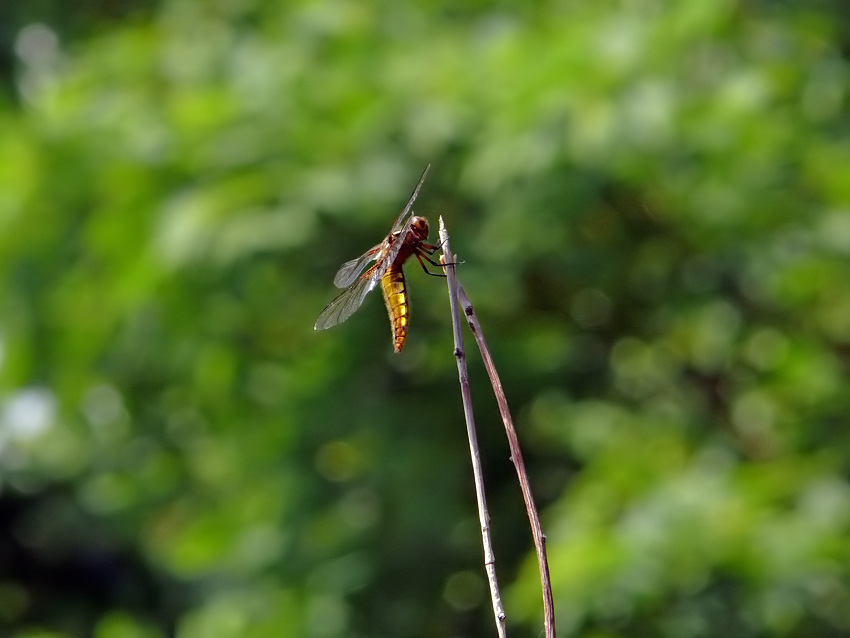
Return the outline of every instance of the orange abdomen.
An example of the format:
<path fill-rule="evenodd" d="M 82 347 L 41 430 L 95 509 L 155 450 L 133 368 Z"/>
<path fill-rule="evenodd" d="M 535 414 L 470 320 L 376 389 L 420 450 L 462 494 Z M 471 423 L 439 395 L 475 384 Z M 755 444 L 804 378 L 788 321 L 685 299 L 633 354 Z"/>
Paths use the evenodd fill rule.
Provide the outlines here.
<path fill-rule="evenodd" d="M 381 287 L 389 315 L 394 348 L 394 352 L 398 353 L 402 350 L 406 336 L 409 318 L 409 303 L 407 295 L 405 278 L 401 266 L 396 263 L 391 266 L 381 278 Z"/>

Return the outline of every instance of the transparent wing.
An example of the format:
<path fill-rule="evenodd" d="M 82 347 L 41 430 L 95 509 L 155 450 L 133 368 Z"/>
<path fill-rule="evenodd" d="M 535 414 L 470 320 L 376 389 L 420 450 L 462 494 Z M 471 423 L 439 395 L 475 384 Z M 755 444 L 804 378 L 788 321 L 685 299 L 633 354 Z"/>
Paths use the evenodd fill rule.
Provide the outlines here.
<path fill-rule="evenodd" d="M 320 314 L 314 327 L 315 330 L 323 330 L 343 322 L 351 316 L 361 305 L 365 297 L 376 285 L 386 268 L 381 264 L 377 264 L 359 278 L 355 283 L 342 292 L 325 307 Z M 373 271 L 377 271 L 378 269 L 382 270 L 381 274 L 376 275 Z"/>
<path fill-rule="evenodd" d="M 431 164 L 427 164 L 407 203 L 394 224 L 391 232 L 395 232 L 401 229 L 406 221 L 406 217 L 411 211 L 413 205 L 423 184 Z"/>
<path fill-rule="evenodd" d="M 339 269 L 334 278 L 334 284 L 339 288 L 345 288 L 351 285 L 357 277 L 363 270 L 369 262 L 376 259 L 380 249 L 383 244 L 379 244 L 374 247 L 359 257 L 343 264 Z"/>
<path fill-rule="evenodd" d="M 381 259 L 362 275 L 355 283 L 344 290 L 322 310 L 314 327 L 315 330 L 322 330 L 341 323 L 351 316 L 360 306 L 368 293 L 375 288 L 377 284 L 395 260 L 404 242 L 402 238 L 407 234 L 409 225 L 407 223 L 403 228 L 401 234 L 391 244 Z M 357 262 L 364 257 L 352 261 Z"/>
<path fill-rule="evenodd" d="M 369 262 L 376 259 L 383 245 L 383 241 L 359 257 L 343 264 L 336 273 L 333 283 L 339 288 L 345 288 L 351 285 Z M 409 214 L 427 175 L 430 165 L 428 163 L 410 197 L 393 226 L 390 235 L 400 230 L 406 225 Z M 387 259 L 391 265 L 400 247 L 400 241 L 390 248 Z M 372 277 L 378 280 L 389 265 L 388 263 L 382 272 Z M 403 233 L 399 236 L 403 239 L 406 233 Z"/>

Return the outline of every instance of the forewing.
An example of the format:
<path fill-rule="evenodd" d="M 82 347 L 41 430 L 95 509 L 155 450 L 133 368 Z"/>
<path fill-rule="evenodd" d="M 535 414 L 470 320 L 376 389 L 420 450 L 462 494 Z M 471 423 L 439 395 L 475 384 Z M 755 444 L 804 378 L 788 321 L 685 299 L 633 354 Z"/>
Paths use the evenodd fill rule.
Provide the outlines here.
<path fill-rule="evenodd" d="M 376 275 L 373 271 L 378 269 L 383 264 L 376 264 L 373 268 L 366 272 L 352 285 L 341 293 L 324 308 L 320 314 L 314 327 L 315 330 L 323 330 L 341 323 L 350 317 L 361 305 L 365 297 L 376 286 L 381 275 Z M 387 268 L 383 268 L 384 273 Z"/>
<path fill-rule="evenodd" d="M 376 258 L 380 249 L 383 244 L 378 244 L 358 258 L 348 261 L 341 266 L 334 277 L 334 284 L 339 288 L 345 288 L 351 285 L 368 263 Z"/>
<path fill-rule="evenodd" d="M 406 217 L 411 211 L 413 205 L 423 184 L 429 169 L 431 168 L 429 163 L 425 168 L 407 203 L 394 224 L 391 232 L 395 232 L 401 229 L 406 221 Z"/>
<path fill-rule="evenodd" d="M 343 264 L 335 275 L 334 284 L 341 289 L 350 286 L 369 262 L 377 258 L 383 245 L 383 241 L 359 257 Z M 405 232 L 400 233 L 398 237 L 403 240 L 406 235 L 407 218 L 422 186 L 430 168 L 430 163 L 425 168 L 407 203 L 392 227 L 390 236 L 405 228 Z M 373 273 L 372 278 L 378 280 L 394 260 L 400 248 L 401 242 L 397 240 L 394 245 L 390 247 L 385 259 L 388 263 L 384 264 L 382 269 L 378 274 Z"/>

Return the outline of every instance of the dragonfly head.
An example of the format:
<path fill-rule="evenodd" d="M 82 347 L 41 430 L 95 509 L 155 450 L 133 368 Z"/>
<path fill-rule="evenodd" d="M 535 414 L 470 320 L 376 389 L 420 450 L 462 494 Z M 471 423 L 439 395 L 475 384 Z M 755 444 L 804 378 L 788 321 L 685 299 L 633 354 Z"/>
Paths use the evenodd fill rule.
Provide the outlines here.
<path fill-rule="evenodd" d="M 429 234 L 429 227 L 428 222 L 424 217 L 414 216 L 410 222 L 410 233 L 412 233 L 417 240 L 423 241 L 427 239 Z"/>

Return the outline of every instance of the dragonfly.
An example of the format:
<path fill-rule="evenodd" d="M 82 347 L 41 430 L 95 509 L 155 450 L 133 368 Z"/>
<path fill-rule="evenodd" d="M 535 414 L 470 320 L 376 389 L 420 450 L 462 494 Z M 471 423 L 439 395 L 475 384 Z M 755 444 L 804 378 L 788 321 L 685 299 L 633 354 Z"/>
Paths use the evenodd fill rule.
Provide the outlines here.
<path fill-rule="evenodd" d="M 415 257 L 427 274 L 444 278 L 446 274 L 429 272 L 425 261 L 439 268 L 443 266 L 430 259 L 441 246 L 427 243 L 429 232 L 428 221 L 423 217 L 413 215 L 412 208 L 430 167 L 430 163 L 424 170 L 410 197 L 395 222 L 389 234 L 384 240 L 360 256 L 343 264 L 335 275 L 334 285 L 345 289 L 322 310 L 314 327 L 315 330 L 323 330 L 344 322 L 361 306 L 367 294 L 380 284 L 389 316 L 394 353 L 400 353 L 406 340 L 410 311 L 410 307 L 403 265 L 411 257 Z M 365 269 L 373 261 L 373 265 Z"/>

